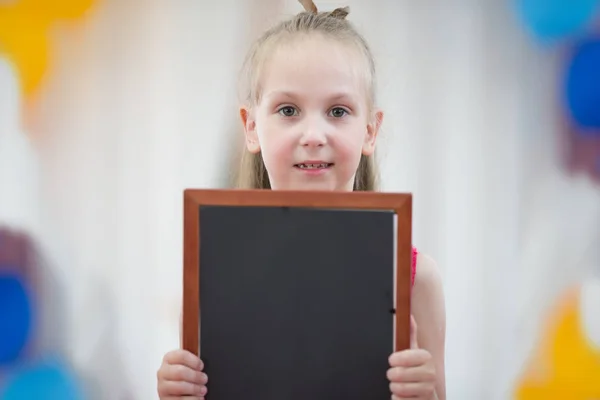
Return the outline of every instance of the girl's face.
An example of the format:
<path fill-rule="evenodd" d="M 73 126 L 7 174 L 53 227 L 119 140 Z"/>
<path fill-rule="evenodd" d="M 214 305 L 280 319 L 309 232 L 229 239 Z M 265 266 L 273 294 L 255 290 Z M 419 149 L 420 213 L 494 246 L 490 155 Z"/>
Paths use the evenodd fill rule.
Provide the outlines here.
<path fill-rule="evenodd" d="M 351 191 L 361 155 L 372 156 L 382 116 L 381 112 L 371 112 L 368 102 L 364 73 L 366 67 L 356 51 L 339 43 L 315 35 L 306 37 L 291 44 L 278 46 L 267 61 L 261 74 L 261 99 L 254 108 L 242 108 L 240 113 L 245 127 L 247 149 L 254 153 L 261 152 L 273 189 L 304 190 L 328 190 Z"/>

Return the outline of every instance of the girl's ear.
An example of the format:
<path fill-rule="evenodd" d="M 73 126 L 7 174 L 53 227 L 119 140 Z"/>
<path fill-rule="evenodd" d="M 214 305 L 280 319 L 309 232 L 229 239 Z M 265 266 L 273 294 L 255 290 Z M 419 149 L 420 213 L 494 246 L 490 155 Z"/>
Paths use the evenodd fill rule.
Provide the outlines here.
<path fill-rule="evenodd" d="M 366 156 L 370 156 L 374 153 L 375 145 L 381 125 L 382 124 L 384 115 L 382 111 L 377 110 L 374 115 L 371 121 L 367 126 L 367 130 L 362 150 L 362 154 Z"/>
<path fill-rule="evenodd" d="M 256 154 L 260 152 L 260 147 L 256 130 L 256 122 L 251 109 L 243 105 L 240 109 L 240 115 L 243 125 L 244 129 L 246 146 L 249 152 Z"/>

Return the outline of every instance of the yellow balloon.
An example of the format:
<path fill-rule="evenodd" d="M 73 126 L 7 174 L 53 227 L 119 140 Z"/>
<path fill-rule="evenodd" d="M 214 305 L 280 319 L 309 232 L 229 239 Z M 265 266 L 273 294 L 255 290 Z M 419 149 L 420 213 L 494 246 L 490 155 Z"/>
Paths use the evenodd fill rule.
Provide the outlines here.
<path fill-rule="evenodd" d="M 5 53 L 9 61 L 14 67 L 19 78 L 22 91 L 25 96 L 29 96 L 33 93 L 43 80 L 48 64 L 48 41 L 46 35 L 46 25 L 39 21 L 14 16 L 8 21 L 3 21 L 0 17 L 0 50 Z"/>
<path fill-rule="evenodd" d="M 61 20 L 75 19 L 83 16 L 93 5 L 94 0 L 21 0 L 0 6 L 0 55 L 5 55 L 15 68 L 20 80 L 20 84 L 24 98 L 29 98 L 41 84 L 48 69 L 50 54 L 48 31 L 53 24 Z"/>
<path fill-rule="evenodd" d="M 553 310 L 552 319 L 544 331 L 533 358 L 525 374 L 519 383 L 515 395 L 517 400 L 583 400 L 600 399 L 600 348 L 595 348 L 582 329 L 582 320 L 580 302 L 581 287 L 577 287 L 567 292 L 560 300 L 559 304 Z"/>
<path fill-rule="evenodd" d="M 21 13 L 32 15 L 36 14 L 40 15 L 49 20 L 70 19 L 77 19 L 81 17 L 92 7 L 94 0 L 22 0 L 17 3 L 16 9 Z"/>

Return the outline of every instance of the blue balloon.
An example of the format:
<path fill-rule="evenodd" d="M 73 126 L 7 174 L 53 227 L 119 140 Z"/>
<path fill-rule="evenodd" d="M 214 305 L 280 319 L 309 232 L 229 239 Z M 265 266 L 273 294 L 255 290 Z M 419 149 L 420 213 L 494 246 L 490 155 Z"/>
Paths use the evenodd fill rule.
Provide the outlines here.
<path fill-rule="evenodd" d="M 29 338 L 32 321 L 32 315 L 31 302 L 28 296 L 25 288 L 18 276 L 12 275 L 0 275 L 0 366 L 17 361 Z"/>
<path fill-rule="evenodd" d="M 586 28 L 600 8 L 600 0 L 517 0 L 517 9 L 527 28 L 539 39 L 544 42 L 560 40 L 570 36 L 582 33 Z"/>
<path fill-rule="evenodd" d="M 571 117 L 583 135 L 600 135 L 600 37 L 595 39 L 589 39 L 580 43 L 576 48 L 568 66 L 566 78 L 566 101 Z"/>
<path fill-rule="evenodd" d="M 0 400 L 22 400 L 29 399 L 52 400 L 83 400 L 83 392 L 76 379 L 59 361 L 44 361 L 30 366 L 20 371 L 9 380 L 3 390 L 0 390 Z"/>

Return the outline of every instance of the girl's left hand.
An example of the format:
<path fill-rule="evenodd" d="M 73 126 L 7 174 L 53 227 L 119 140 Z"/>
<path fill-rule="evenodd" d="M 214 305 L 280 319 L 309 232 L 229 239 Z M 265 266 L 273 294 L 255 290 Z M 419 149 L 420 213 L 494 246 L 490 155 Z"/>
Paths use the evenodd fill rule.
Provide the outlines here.
<path fill-rule="evenodd" d="M 415 399 L 426 400 L 435 400 L 435 388 L 436 376 L 434 364 L 431 354 L 427 351 L 418 347 L 417 338 L 417 324 L 411 315 L 411 332 L 410 349 L 394 353 L 389 357 L 390 368 L 387 373 L 393 400 Z"/>

